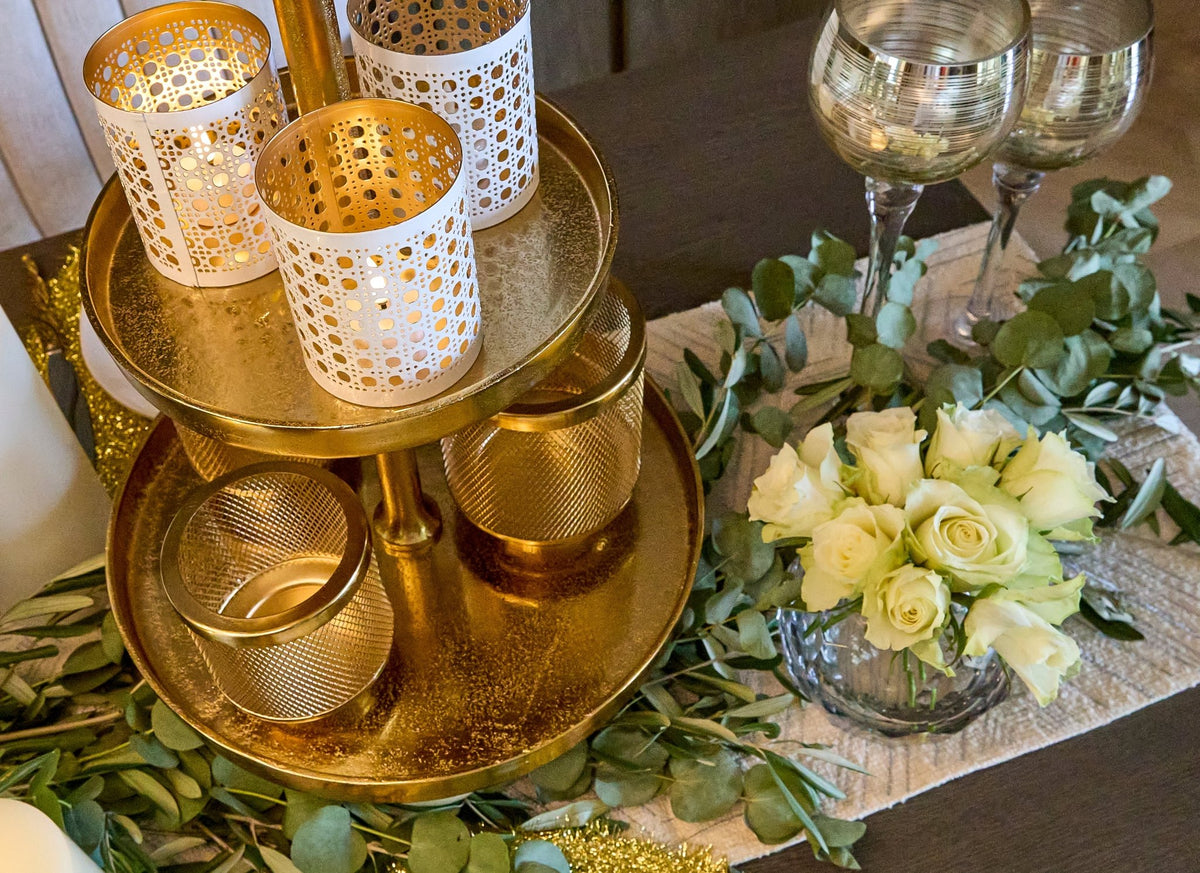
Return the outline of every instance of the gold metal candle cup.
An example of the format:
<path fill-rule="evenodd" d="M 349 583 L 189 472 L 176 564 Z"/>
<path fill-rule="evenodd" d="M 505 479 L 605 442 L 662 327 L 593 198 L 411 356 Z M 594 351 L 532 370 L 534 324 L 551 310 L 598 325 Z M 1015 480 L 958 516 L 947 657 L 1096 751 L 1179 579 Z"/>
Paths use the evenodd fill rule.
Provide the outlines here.
<path fill-rule="evenodd" d="M 285 107 L 270 62 L 270 38 L 264 23 L 242 8 L 218 2 L 184 2 L 151 8 L 120 23 L 100 37 L 85 56 L 83 73 L 148 257 L 155 268 L 178 283 L 195 286 L 226 286 L 248 281 L 271 272 L 276 265 L 252 177 L 255 162 L 264 144 L 286 121 Z"/>
<path fill-rule="evenodd" d="M 532 42 L 528 0 L 348 0 L 347 11 L 361 88 L 365 95 L 396 98 L 419 104 L 446 118 L 463 141 L 473 228 L 481 231 L 514 216 L 533 196 L 539 182 Z"/>
<path fill-rule="evenodd" d="M 449 487 L 464 517 L 490 534 L 519 543 L 540 544 L 574 542 L 591 535 L 615 519 L 629 501 L 640 470 L 645 345 L 644 319 L 636 302 L 626 287 L 612 281 L 599 311 L 572 357 L 504 412 L 443 439 L 441 445 Z"/>
<path fill-rule="evenodd" d="M 395 100 L 359 99 L 335 104 L 307 114 L 286 127 L 267 146 L 256 172 L 256 183 L 265 203 L 287 295 L 309 373 L 323 388 L 343 400 L 370 406 L 397 406 L 424 400 L 446 390 L 465 374 L 478 353 L 480 325 L 479 293 L 467 207 L 460 141 L 448 124 L 429 110 Z"/>
<path fill-rule="evenodd" d="M 325 715 L 353 699 L 379 676 L 391 648 L 394 620 L 372 556 L 368 522 L 353 490 L 330 472 L 301 464 L 277 462 L 252 465 L 193 491 L 169 525 L 162 548 L 161 571 L 166 595 L 190 631 L 219 688 L 241 709 L 271 721 L 301 721 Z"/>

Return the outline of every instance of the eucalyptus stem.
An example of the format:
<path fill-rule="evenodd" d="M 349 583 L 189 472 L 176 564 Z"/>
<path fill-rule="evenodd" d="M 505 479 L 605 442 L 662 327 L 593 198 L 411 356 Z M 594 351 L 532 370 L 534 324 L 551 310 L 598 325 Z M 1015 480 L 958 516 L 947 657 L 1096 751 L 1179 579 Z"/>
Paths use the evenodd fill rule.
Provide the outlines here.
<path fill-rule="evenodd" d="M 1010 373 L 997 385 L 977 404 L 976 409 L 982 408 L 988 402 L 996 396 L 1015 378 L 1025 371 L 1025 367 L 1021 366 L 1016 368 Z"/>
<path fill-rule="evenodd" d="M 23 730 L 0 734 L 0 745 L 26 739 L 52 735 L 65 732 L 79 728 L 103 724 L 118 720 L 124 716 L 122 712 L 111 712 L 81 720 L 48 725 Z"/>

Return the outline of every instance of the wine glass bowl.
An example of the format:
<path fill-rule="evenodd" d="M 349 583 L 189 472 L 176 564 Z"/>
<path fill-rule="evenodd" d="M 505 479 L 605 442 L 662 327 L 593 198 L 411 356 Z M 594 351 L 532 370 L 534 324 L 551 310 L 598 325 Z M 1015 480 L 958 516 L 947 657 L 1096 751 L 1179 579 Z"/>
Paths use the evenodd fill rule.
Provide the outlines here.
<path fill-rule="evenodd" d="M 996 313 L 999 295 L 1009 279 L 1001 264 L 1021 207 L 1038 190 L 1045 173 L 1080 164 L 1115 142 L 1130 127 L 1145 101 L 1152 70 L 1154 21 L 1151 0 L 1031 0 L 1032 42 L 1028 91 L 1018 122 L 998 149 L 992 176 L 998 200 L 976 283 L 965 311 L 954 320 L 950 337 L 963 346 L 972 343 L 973 326 Z"/>
<path fill-rule="evenodd" d="M 1145 100 L 1151 71 L 1153 16 L 1149 3 L 1106 0 L 1031 0 L 1033 35 L 1029 81 L 1024 107 L 1018 122 L 997 153 L 997 160 L 1029 170 L 1046 172 L 1080 164 L 1115 142 L 1132 124 Z"/>
<path fill-rule="evenodd" d="M 1001 143 L 1018 118 L 1025 85 L 1029 11 L 1024 0 L 836 0 L 814 48 L 809 84 L 810 102 L 824 138 L 842 159 L 863 175 L 889 181 L 924 185 L 952 179 L 985 158 Z"/>

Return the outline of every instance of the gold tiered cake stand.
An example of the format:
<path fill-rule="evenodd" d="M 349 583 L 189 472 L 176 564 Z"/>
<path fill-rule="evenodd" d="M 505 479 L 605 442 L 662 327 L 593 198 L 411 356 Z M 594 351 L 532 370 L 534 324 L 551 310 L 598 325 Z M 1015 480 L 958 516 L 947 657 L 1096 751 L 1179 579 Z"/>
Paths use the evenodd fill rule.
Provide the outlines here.
<path fill-rule="evenodd" d="M 516 217 L 474 235 L 483 317 L 483 350 L 466 376 L 443 395 L 414 405 L 381 409 L 351 405 L 325 393 L 308 377 L 278 273 L 234 287 L 201 289 L 177 285 L 156 272 L 146 259 L 122 191 L 114 179 L 99 196 L 85 231 L 82 266 L 85 310 L 105 345 L 148 398 L 165 414 L 145 442 L 115 506 L 109 541 L 109 585 L 114 614 L 134 662 L 160 697 L 214 746 L 244 766 L 292 787 L 338 799 L 413 802 L 437 799 L 503 783 L 563 753 L 610 717 L 635 689 L 669 636 L 689 595 L 703 529 L 701 489 L 690 447 L 672 411 L 653 385 L 646 392 L 641 475 L 629 507 L 606 530 L 567 551 L 519 552 L 477 530 L 457 514 L 446 487 L 436 440 L 502 410 L 565 359 L 581 336 L 607 282 L 618 221 L 609 171 L 576 124 L 540 96 L 537 107 L 541 180 L 536 196 Z M 347 707 L 317 721 L 281 725 L 246 714 L 221 695 L 161 585 L 158 559 L 167 524 L 198 478 L 185 457 L 171 420 L 231 445 L 282 455 L 362 458 L 365 502 L 381 501 L 376 517 L 376 551 L 396 616 L 394 653 L 374 687 Z M 304 81 L 295 56 L 289 51 L 302 110 L 338 90 Z"/>

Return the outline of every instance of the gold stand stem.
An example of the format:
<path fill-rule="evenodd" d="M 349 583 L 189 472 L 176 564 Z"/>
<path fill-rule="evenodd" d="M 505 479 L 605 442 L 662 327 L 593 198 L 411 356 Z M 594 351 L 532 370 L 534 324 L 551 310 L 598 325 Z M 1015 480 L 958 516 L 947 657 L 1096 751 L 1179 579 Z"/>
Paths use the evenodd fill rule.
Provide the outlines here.
<path fill-rule="evenodd" d="M 376 464 L 383 498 L 374 514 L 374 529 L 377 537 L 395 547 L 410 548 L 429 543 L 436 539 L 441 529 L 440 513 L 436 505 L 426 500 L 422 493 L 415 451 L 409 449 L 376 455 Z"/>
<path fill-rule="evenodd" d="M 339 27 L 333 0 L 273 0 L 296 99 L 300 115 L 350 97 L 350 89 L 344 62 Z"/>

